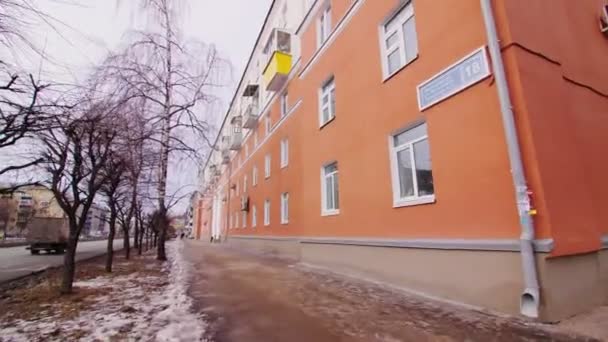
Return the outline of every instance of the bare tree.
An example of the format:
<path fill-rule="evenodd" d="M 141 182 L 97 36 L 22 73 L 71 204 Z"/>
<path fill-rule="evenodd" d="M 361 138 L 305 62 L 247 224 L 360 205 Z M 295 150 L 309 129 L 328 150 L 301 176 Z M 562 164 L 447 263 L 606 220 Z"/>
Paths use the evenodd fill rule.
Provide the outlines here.
<path fill-rule="evenodd" d="M 120 53 L 109 56 L 104 64 L 106 77 L 114 79 L 116 84 L 133 98 L 145 99 L 147 118 L 155 132 L 150 138 L 159 148 L 156 176 L 158 180 L 156 184 L 158 214 L 164 216 L 168 215 L 167 190 L 167 176 L 170 157 L 178 152 L 196 159 L 203 148 L 192 145 L 186 136 L 194 135 L 198 141 L 206 142 L 207 148 L 210 144 L 211 127 L 201 114 L 217 101 L 215 94 L 216 88 L 223 85 L 223 78 L 229 64 L 219 56 L 215 47 L 201 43 L 184 41 L 179 34 L 177 15 L 179 1 L 163 0 L 141 0 L 142 8 L 153 16 L 161 24 L 158 31 L 136 32 L 130 44 Z M 165 244 L 167 231 L 166 220 L 158 220 L 158 232 L 157 259 L 166 261 Z"/>
<path fill-rule="evenodd" d="M 109 231 L 107 239 L 107 251 L 105 268 L 106 272 L 112 272 L 113 260 L 114 253 L 113 246 L 116 230 L 116 226 L 118 214 L 118 207 L 120 203 L 120 197 L 123 193 L 120 191 L 121 187 L 124 183 L 124 175 L 126 167 L 126 162 L 120 153 L 112 150 L 103 168 L 103 172 L 105 175 L 105 182 L 101 188 L 101 192 L 106 199 L 106 202 L 110 212 L 108 220 L 109 227 Z"/>
<path fill-rule="evenodd" d="M 49 113 L 56 104 L 41 104 L 41 94 L 50 86 L 36 81 L 32 75 L 27 75 L 27 81 L 22 80 L 19 75 L 9 73 L 9 67 L 0 63 L 0 75 L 4 80 L 0 87 L 0 151 L 6 151 L 19 143 L 32 138 L 39 131 L 45 128 L 49 121 Z M 14 160 L 8 161 L 6 166 L 0 167 L 0 176 L 28 168 L 40 163 L 40 157 L 26 160 Z M 26 184 L 14 184 L 7 187 L 0 188 L 0 193 L 10 192 Z"/>
<path fill-rule="evenodd" d="M 117 137 L 117 132 L 111 119 L 116 109 L 115 103 L 97 102 L 89 98 L 83 105 L 63 116 L 55 118 L 56 128 L 47 130 L 40 134 L 40 139 L 44 147 L 42 157 L 44 161 L 44 166 L 50 178 L 50 187 L 58 203 L 66 214 L 69 225 L 69 234 L 66 253 L 64 259 L 64 264 L 61 293 L 71 293 L 75 270 L 75 255 L 79 237 L 96 195 L 106 181 L 104 175 L 103 168 L 108 162 L 112 145 Z"/>

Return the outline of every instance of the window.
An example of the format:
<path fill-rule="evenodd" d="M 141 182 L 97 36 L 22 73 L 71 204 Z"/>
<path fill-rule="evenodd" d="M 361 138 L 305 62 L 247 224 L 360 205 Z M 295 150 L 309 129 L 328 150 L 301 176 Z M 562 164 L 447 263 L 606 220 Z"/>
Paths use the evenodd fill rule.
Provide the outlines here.
<path fill-rule="evenodd" d="M 257 166 L 254 166 L 252 172 L 252 185 L 255 186 L 257 185 L 258 181 L 258 173 Z"/>
<path fill-rule="evenodd" d="M 319 101 L 320 109 L 319 114 L 320 126 L 324 125 L 330 121 L 335 117 L 336 104 L 335 103 L 335 84 L 333 77 L 323 85 L 320 90 Z"/>
<path fill-rule="evenodd" d="M 249 155 L 249 144 L 245 144 L 245 156 L 248 157 Z"/>
<path fill-rule="evenodd" d="M 270 177 L 271 173 L 271 155 L 269 154 L 268 153 L 265 157 L 265 178 L 267 179 Z"/>
<path fill-rule="evenodd" d="M 247 175 L 244 175 L 243 182 L 243 193 L 245 194 L 247 191 Z"/>
<path fill-rule="evenodd" d="M 265 118 L 265 132 L 266 136 L 270 134 L 271 130 L 271 123 L 270 116 L 268 113 Z"/>
<path fill-rule="evenodd" d="M 239 182 L 238 179 L 235 183 L 235 188 L 236 194 L 238 197 L 239 193 Z"/>
<path fill-rule="evenodd" d="M 326 216 L 329 215 L 334 215 L 339 213 L 339 202 L 338 179 L 338 166 L 337 162 L 333 162 L 322 167 L 322 190 L 321 188 L 322 196 L 322 215 Z"/>
<path fill-rule="evenodd" d="M 257 147 L 258 145 L 258 135 L 257 130 L 254 134 L 254 147 Z"/>
<path fill-rule="evenodd" d="M 256 227 L 257 225 L 257 209 L 255 205 L 252 206 L 251 223 L 252 221 L 251 225 L 252 227 Z"/>
<path fill-rule="evenodd" d="M 288 206 L 289 198 L 289 194 L 287 193 L 282 193 L 281 196 L 281 224 L 287 224 L 289 220 L 289 204 Z"/>
<path fill-rule="evenodd" d="M 281 151 L 280 158 L 281 158 L 280 162 L 281 168 L 284 168 L 288 166 L 289 160 L 289 144 L 287 139 L 283 139 L 281 142 L 280 149 L 281 147 L 280 153 Z"/>
<path fill-rule="evenodd" d="M 382 58 L 382 64 L 384 77 L 387 78 L 415 59 L 418 54 L 418 45 L 413 6 L 411 3 L 400 9 L 394 16 L 392 16 L 380 27 L 380 39 Z"/>
<path fill-rule="evenodd" d="M 331 31 L 331 7 L 329 3 L 323 10 L 319 18 L 317 25 L 317 29 L 318 35 L 317 39 L 318 47 L 321 47 L 328 37 Z"/>
<path fill-rule="evenodd" d="M 235 221 L 234 228 L 238 228 L 239 226 L 239 219 L 238 212 L 236 212 L 234 213 L 235 219 Z"/>
<path fill-rule="evenodd" d="M 242 211 L 242 215 L 241 228 L 246 228 L 247 222 L 246 224 L 247 220 L 246 215 L 247 215 L 246 211 Z"/>
<path fill-rule="evenodd" d="M 264 203 L 264 224 L 265 226 L 269 226 L 270 224 L 270 200 L 266 199 Z"/>
<path fill-rule="evenodd" d="M 390 153 L 392 176 L 393 197 L 394 207 L 434 202 L 434 186 L 432 174 L 432 166 L 427 131 L 427 125 L 424 123 L 396 135 L 390 137 Z"/>
<path fill-rule="evenodd" d="M 288 111 L 288 93 L 286 92 L 281 95 L 280 102 L 281 117 L 283 117 L 287 115 Z"/>

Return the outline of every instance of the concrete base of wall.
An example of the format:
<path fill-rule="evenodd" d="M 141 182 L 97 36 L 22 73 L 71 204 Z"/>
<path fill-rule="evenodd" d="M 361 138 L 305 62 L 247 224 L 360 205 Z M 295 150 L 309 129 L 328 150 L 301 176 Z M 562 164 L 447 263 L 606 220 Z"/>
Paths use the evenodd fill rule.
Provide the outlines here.
<path fill-rule="evenodd" d="M 523 285 L 520 254 L 516 251 L 497 251 L 391 247 L 301 242 L 296 238 L 276 238 L 230 237 L 229 245 L 263 254 L 287 258 L 347 275 L 380 282 L 442 299 L 485 308 L 513 315 L 519 315 L 519 301 Z M 541 321 L 557 321 L 608 303 L 608 250 L 577 256 L 549 258 L 547 253 L 537 253 L 537 264 L 541 286 Z"/>
<path fill-rule="evenodd" d="M 230 236 L 228 240 L 229 245 L 238 248 L 249 250 L 259 254 L 276 257 L 284 258 L 297 261 L 301 259 L 299 240 L 294 238 L 280 238 L 276 237 L 268 238 L 260 238 L 248 237 L 246 238 Z"/>

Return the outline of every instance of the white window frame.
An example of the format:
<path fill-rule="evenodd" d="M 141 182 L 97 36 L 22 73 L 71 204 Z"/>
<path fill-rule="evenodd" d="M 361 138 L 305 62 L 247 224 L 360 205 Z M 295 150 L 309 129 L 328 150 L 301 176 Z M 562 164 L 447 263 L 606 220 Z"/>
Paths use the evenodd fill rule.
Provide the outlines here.
<path fill-rule="evenodd" d="M 265 159 L 265 179 L 269 179 L 271 175 L 271 154 L 266 154 Z"/>
<path fill-rule="evenodd" d="M 323 9 L 322 7 L 321 13 L 317 21 L 317 48 L 323 47 L 323 45 L 328 39 L 331 33 L 331 14 L 332 16 L 331 5 L 329 1 L 328 2 Z"/>
<path fill-rule="evenodd" d="M 414 144 L 424 140 L 428 140 L 428 131 L 424 135 L 406 142 L 398 146 L 394 146 L 394 138 L 398 135 L 426 124 L 425 122 L 412 126 L 407 129 L 395 134 L 389 135 L 389 153 L 391 170 L 391 174 L 393 198 L 393 207 L 396 208 L 400 207 L 434 203 L 436 199 L 434 195 L 418 196 L 418 181 L 415 173 L 416 171 L 416 166 L 414 152 Z M 410 160 L 412 167 L 414 192 L 415 196 L 401 197 L 400 181 L 399 177 L 397 153 L 408 148 L 410 149 Z"/>
<path fill-rule="evenodd" d="M 288 100 L 288 94 L 286 90 L 281 96 L 280 99 L 280 108 L 281 116 L 282 118 L 286 116 L 287 115 L 289 111 Z"/>
<path fill-rule="evenodd" d="M 281 140 L 280 147 L 280 164 L 281 168 L 284 168 L 288 166 L 289 162 L 289 139 L 285 138 Z"/>
<path fill-rule="evenodd" d="M 241 228 L 245 229 L 247 224 L 247 213 L 246 211 L 242 211 L 242 217 Z"/>
<path fill-rule="evenodd" d="M 253 140 L 254 138 L 254 148 L 258 146 L 258 134 L 257 129 L 254 133 Z"/>
<path fill-rule="evenodd" d="M 257 207 L 254 205 L 252 205 L 251 225 L 253 229 L 254 228 L 257 226 Z"/>
<path fill-rule="evenodd" d="M 268 136 L 271 132 L 272 129 L 271 124 L 270 116 L 268 113 L 265 117 L 265 135 Z"/>
<path fill-rule="evenodd" d="M 325 81 L 319 89 L 318 96 L 318 102 L 319 124 L 321 128 L 330 122 L 335 119 L 336 115 L 335 111 L 336 111 L 335 107 L 336 106 L 332 107 L 332 99 L 335 104 L 335 90 L 336 88 L 335 83 L 335 79 L 332 75 L 327 81 Z M 327 108 L 329 115 L 326 121 L 323 116 L 323 111 Z M 327 103 L 323 105 L 323 98 L 327 95 Z"/>
<path fill-rule="evenodd" d="M 340 213 L 339 204 L 339 200 L 337 208 L 328 208 L 328 200 L 326 195 L 327 191 L 327 178 L 332 177 L 335 175 L 338 175 L 338 183 L 339 181 L 339 170 L 338 165 L 336 161 L 332 161 L 323 165 L 321 168 L 321 216 L 328 216 L 337 215 Z M 334 164 L 336 164 L 336 170 L 326 175 L 325 169 Z"/>
<path fill-rule="evenodd" d="M 281 224 L 288 224 L 289 222 L 289 193 L 285 192 L 281 194 Z"/>
<path fill-rule="evenodd" d="M 268 199 L 267 198 L 264 202 L 264 226 L 269 226 L 270 224 L 270 200 Z"/>
<path fill-rule="evenodd" d="M 245 173 L 243 180 L 243 193 L 244 195 L 247 191 L 247 184 L 248 186 L 247 181 L 248 179 L 246 174 Z"/>
<path fill-rule="evenodd" d="M 416 38 L 416 56 L 407 56 L 403 29 L 403 25 L 410 20 L 415 20 L 415 14 L 412 2 L 409 2 L 396 10 L 392 15 L 379 26 L 379 38 L 382 66 L 383 80 L 386 80 L 395 74 L 417 59 L 419 53 L 418 44 L 418 39 Z M 400 66 L 396 68 L 393 72 L 389 73 L 389 64 L 388 59 L 390 54 L 397 50 L 400 50 Z M 397 35 L 397 43 L 390 47 L 385 46 L 387 41 L 395 32 Z M 394 20 L 399 20 L 393 24 L 394 28 L 389 31 L 386 31 L 386 25 Z M 398 18 L 401 14 L 402 18 Z"/>
<path fill-rule="evenodd" d="M 253 187 L 257 186 L 258 182 L 258 170 L 256 165 L 254 165 L 252 169 L 252 185 Z"/>

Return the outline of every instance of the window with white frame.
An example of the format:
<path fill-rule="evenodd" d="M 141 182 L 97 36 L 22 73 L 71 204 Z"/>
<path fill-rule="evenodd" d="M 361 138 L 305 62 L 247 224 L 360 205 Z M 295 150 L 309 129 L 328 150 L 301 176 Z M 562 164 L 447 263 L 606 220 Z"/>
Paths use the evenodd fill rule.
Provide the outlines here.
<path fill-rule="evenodd" d="M 235 228 L 239 228 L 239 219 L 238 212 L 236 212 L 234 213 L 235 219 Z"/>
<path fill-rule="evenodd" d="M 321 173 L 322 179 L 322 190 L 321 188 L 322 196 L 322 215 L 333 215 L 339 213 L 339 200 L 338 177 L 338 166 L 337 162 L 333 162 L 322 167 Z"/>
<path fill-rule="evenodd" d="M 248 181 L 247 175 L 244 175 L 243 182 L 243 193 L 245 194 L 247 191 L 247 182 L 248 184 L 247 179 Z"/>
<path fill-rule="evenodd" d="M 242 217 L 241 224 L 241 228 L 246 228 L 247 223 L 247 219 L 246 215 L 247 215 L 246 211 L 242 211 Z"/>
<path fill-rule="evenodd" d="M 336 113 L 335 88 L 335 83 L 333 75 L 327 82 L 323 84 L 319 91 L 319 114 L 320 126 L 323 126 L 334 118 Z"/>
<path fill-rule="evenodd" d="M 271 173 L 271 155 L 269 154 L 268 153 L 265 157 L 265 178 L 267 179 L 270 177 Z"/>
<path fill-rule="evenodd" d="M 264 224 L 265 226 L 269 226 L 270 224 L 270 200 L 268 199 L 266 199 L 264 203 Z"/>
<path fill-rule="evenodd" d="M 331 6 L 329 1 L 322 11 L 317 23 L 317 47 L 321 47 L 328 38 L 331 31 Z"/>
<path fill-rule="evenodd" d="M 394 74 L 417 57 L 418 53 L 418 46 L 417 35 L 415 25 L 414 9 L 411 1 L 388 19 L 380 28 L 380 40 L 382 56 L 382 64 L 384 77 L 386 78 Z"/>
<path fill-rule="evenodd" d="M 289 110 L 288 105 L 288 94 L 289 93 L 285 92 L 281 95 L 280 100 L 280 105 L 281 117 L 283 117 L 287 115 Z"/>
<path fill-rule="evenodd" d="M 402 206 L 435 202 L 434 192 L 434 186 L 432 172 L 432 164 L 428 139 L 426 122 L 390 137 L 390 155 L 392 175 L 393 203 L 395 207 Z"/>
<path fill-rule="evenodd" d="M 258 171 L 257 166 L 253 166 L 252 173 L 252 186 L 257 186 L 258 180 Z"/>
<path fill-rule="evenodd" d="M 268 113 L 265 117 L 265 132 L 266 136 L 270 134 L 271 130 L 271 123 L 270 116 Z"/>
<path fill-rule="evenodd" d="M 280 149 L 280 164 L 281 168 L 284 168 L 288 166 L 289 160 L 289 142 L 287 138 L 281 140 Z"/>
<path fill-rule="evenodd" d="M 258 134 L 256 130 L 253 137 L 254 141 L 254 148 L 258 146 Z"/>
<path fill-rule="evenodd" d="M 281 224 L 287 224 L 289 221 L 289 194 L 285 192 L 281 194 Z"/>
<path fill-rule="evenodd" d="M 251 224 L 252 228 L 257 226 L 257 209 L 255 205 L 252 206 L 251 219 Z"/>

